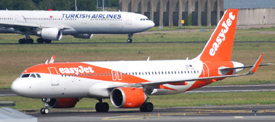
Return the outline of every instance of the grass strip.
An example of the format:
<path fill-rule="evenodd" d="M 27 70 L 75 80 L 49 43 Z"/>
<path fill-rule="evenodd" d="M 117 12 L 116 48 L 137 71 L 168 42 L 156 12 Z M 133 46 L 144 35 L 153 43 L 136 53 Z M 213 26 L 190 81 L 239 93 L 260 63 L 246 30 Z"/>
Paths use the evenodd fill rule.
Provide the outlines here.
<path fill-rule="evenodd" d="M 234 92 L 230 93 L 193 93 L 169 95 L 162 95 L 150 96 L 149 102 L 153 103 L 155 108 L 160 108 L 179 107 L 200 106 L 210 105 L 215 106 L 236 105 L 254 105 L 258 102 L 261 106 L 262 105 L 274 104 L 275 99 L 274 94 L 275 92 Z M 17 96 L 13 96 L 11 97 L 0 97 L 0 101 L 16 101 L 16 106 L 11 108 L 18 109 L 39 109 L 43 107 L 43 103 L 42 103 L 41 99 L 37 99 L 27 98 Z M 99 101 L 89 98 L 84 98 L 77 103 L 75 108 L 85 108 L 94 109 L 95 104 Z M 114 108 L 111 104 L 111 103 L 109 99 L 104 99 L 104 101 L 109 103 L 110 104 L 110 108 Z"/>

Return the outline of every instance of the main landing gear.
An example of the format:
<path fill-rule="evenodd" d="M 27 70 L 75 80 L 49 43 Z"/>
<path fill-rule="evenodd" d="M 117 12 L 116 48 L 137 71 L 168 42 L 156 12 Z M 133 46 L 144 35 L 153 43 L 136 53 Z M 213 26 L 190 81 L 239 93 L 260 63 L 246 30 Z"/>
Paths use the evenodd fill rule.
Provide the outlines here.
<path fill-rule="evenodd" d="M 48 105 L 49 106 L 47 102 L 48 102 L 48 99 L 46 98 L 42 98 L 42 102 L 44 102 L 44 108 L 41 108 L 40 111 L 41 114 L 47 114 L 51 111 L 48 109 Z"/>
<path fill-rule="evenodd" d="M 19 44 L 33 44 L 34 42 L 34 40 L 30 38 L 26 39 L 27 38 L 22 38 L 24 39 L 19 39 L 18 43 L 19 41 Z M 45 40 L 41 38 L 38 38 L 37 41 L 38 44 L 46 43 L 47 44 L 51 43 L 51 40 Z"/>
<path fill-rule="evenodd" d="M 130 43 L 132 43 L 132 38 L 133 34 L 128 34 L 128 38 L 127 42 Z"/>
<path fill-rule="evenodd" d="M 140 107 L 140 111 L 143 112 L 152 112 L 154 108 L 152 103 L 150 102 L 148 102 L 144 104 L 142 105 L 144 106 Z"/>
<path fill-rule="evenodd" d="M 29 38 L 30 39 L 22 38 L 24 39 L 19 39 L 18 43 L 19 41 L 19 44 L 33 44 L 33 39 Z"/>
<path fill-rule="evenodd" d="M 102 99 L 99 99 L 99 101 L 95 106 L 96 112 L 108 112 L 109 110 L 109 104 L 105 102 L 103 103 L 102 104 Z"/>
<path fill-rule="evenodd" d="M 51 40 L 45 40 L 41 38 L 38 38 L 37 41 L 37 43 L 41 44 L 45 42 L 47 44 L 51 43 Z"/>

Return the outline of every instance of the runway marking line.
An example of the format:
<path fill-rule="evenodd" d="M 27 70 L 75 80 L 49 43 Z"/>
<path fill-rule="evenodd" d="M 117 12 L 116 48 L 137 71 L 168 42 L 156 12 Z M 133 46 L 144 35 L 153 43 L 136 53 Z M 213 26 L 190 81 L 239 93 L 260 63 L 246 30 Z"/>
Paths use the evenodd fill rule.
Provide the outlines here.
<path fill-rule="evenodd" d="M 242 119 L 244 117 L 242 116 L 234 116 L 235 119 Z"/>
<path fill-rule="evenodd" d="M 125 118 L 111 117 L 107 117 L 102 119 L 103 120 L 136 120 L 145 119 L 143 117 L 135 118 Z"/>
<path fill-rule="evenodd" d="M 170 116 L 150 116 L 146 115 L 144 119 L 144 116 L 134 115 L 121 115 L 123 116 L 108 117 L 102 118 L 102 120 L 133 120 L 148 119 L 155 119 L 161 117 L 172 117 Z"/>

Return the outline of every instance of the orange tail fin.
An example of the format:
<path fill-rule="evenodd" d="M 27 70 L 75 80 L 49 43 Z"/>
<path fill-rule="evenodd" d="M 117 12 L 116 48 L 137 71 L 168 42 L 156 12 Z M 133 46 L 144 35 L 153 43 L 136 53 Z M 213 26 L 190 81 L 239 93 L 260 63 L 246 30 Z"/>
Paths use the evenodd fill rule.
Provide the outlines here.
<path fill-rule="evenodd" d="M 231 56 L 233 44 L 234 39 L 235 31 L 237 20 L 238 9 L 227 9 L 222 18 L 219 22 L 216 28 L 212 34 L 206 45 L 201 53 L 196 59 L 198 59 L 202 61 L 229 61 L 231 60 Z"/>

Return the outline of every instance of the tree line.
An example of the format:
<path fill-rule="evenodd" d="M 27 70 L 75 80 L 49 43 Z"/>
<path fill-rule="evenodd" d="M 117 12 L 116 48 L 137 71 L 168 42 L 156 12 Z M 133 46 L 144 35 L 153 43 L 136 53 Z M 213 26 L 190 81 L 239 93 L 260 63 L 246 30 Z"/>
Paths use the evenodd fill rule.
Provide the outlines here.
<path fill-rule="evenodd" d="M 5 9 L 12 10 L 46 10 L 50 9 L 57 10 L 75 10 L 75 0 L 0 0 L 0 10 L 7 10 Z M 100 8 L 102 5 L 102 0 L 77 0 L 77 9 L 81 11 L 82 10 L 89 11 L 93 11 L 97 10 L 97 4 Z M 118 0 L 104 0 L 104 6 L 107 7 L 117 7 L 118 5 Z"/>

